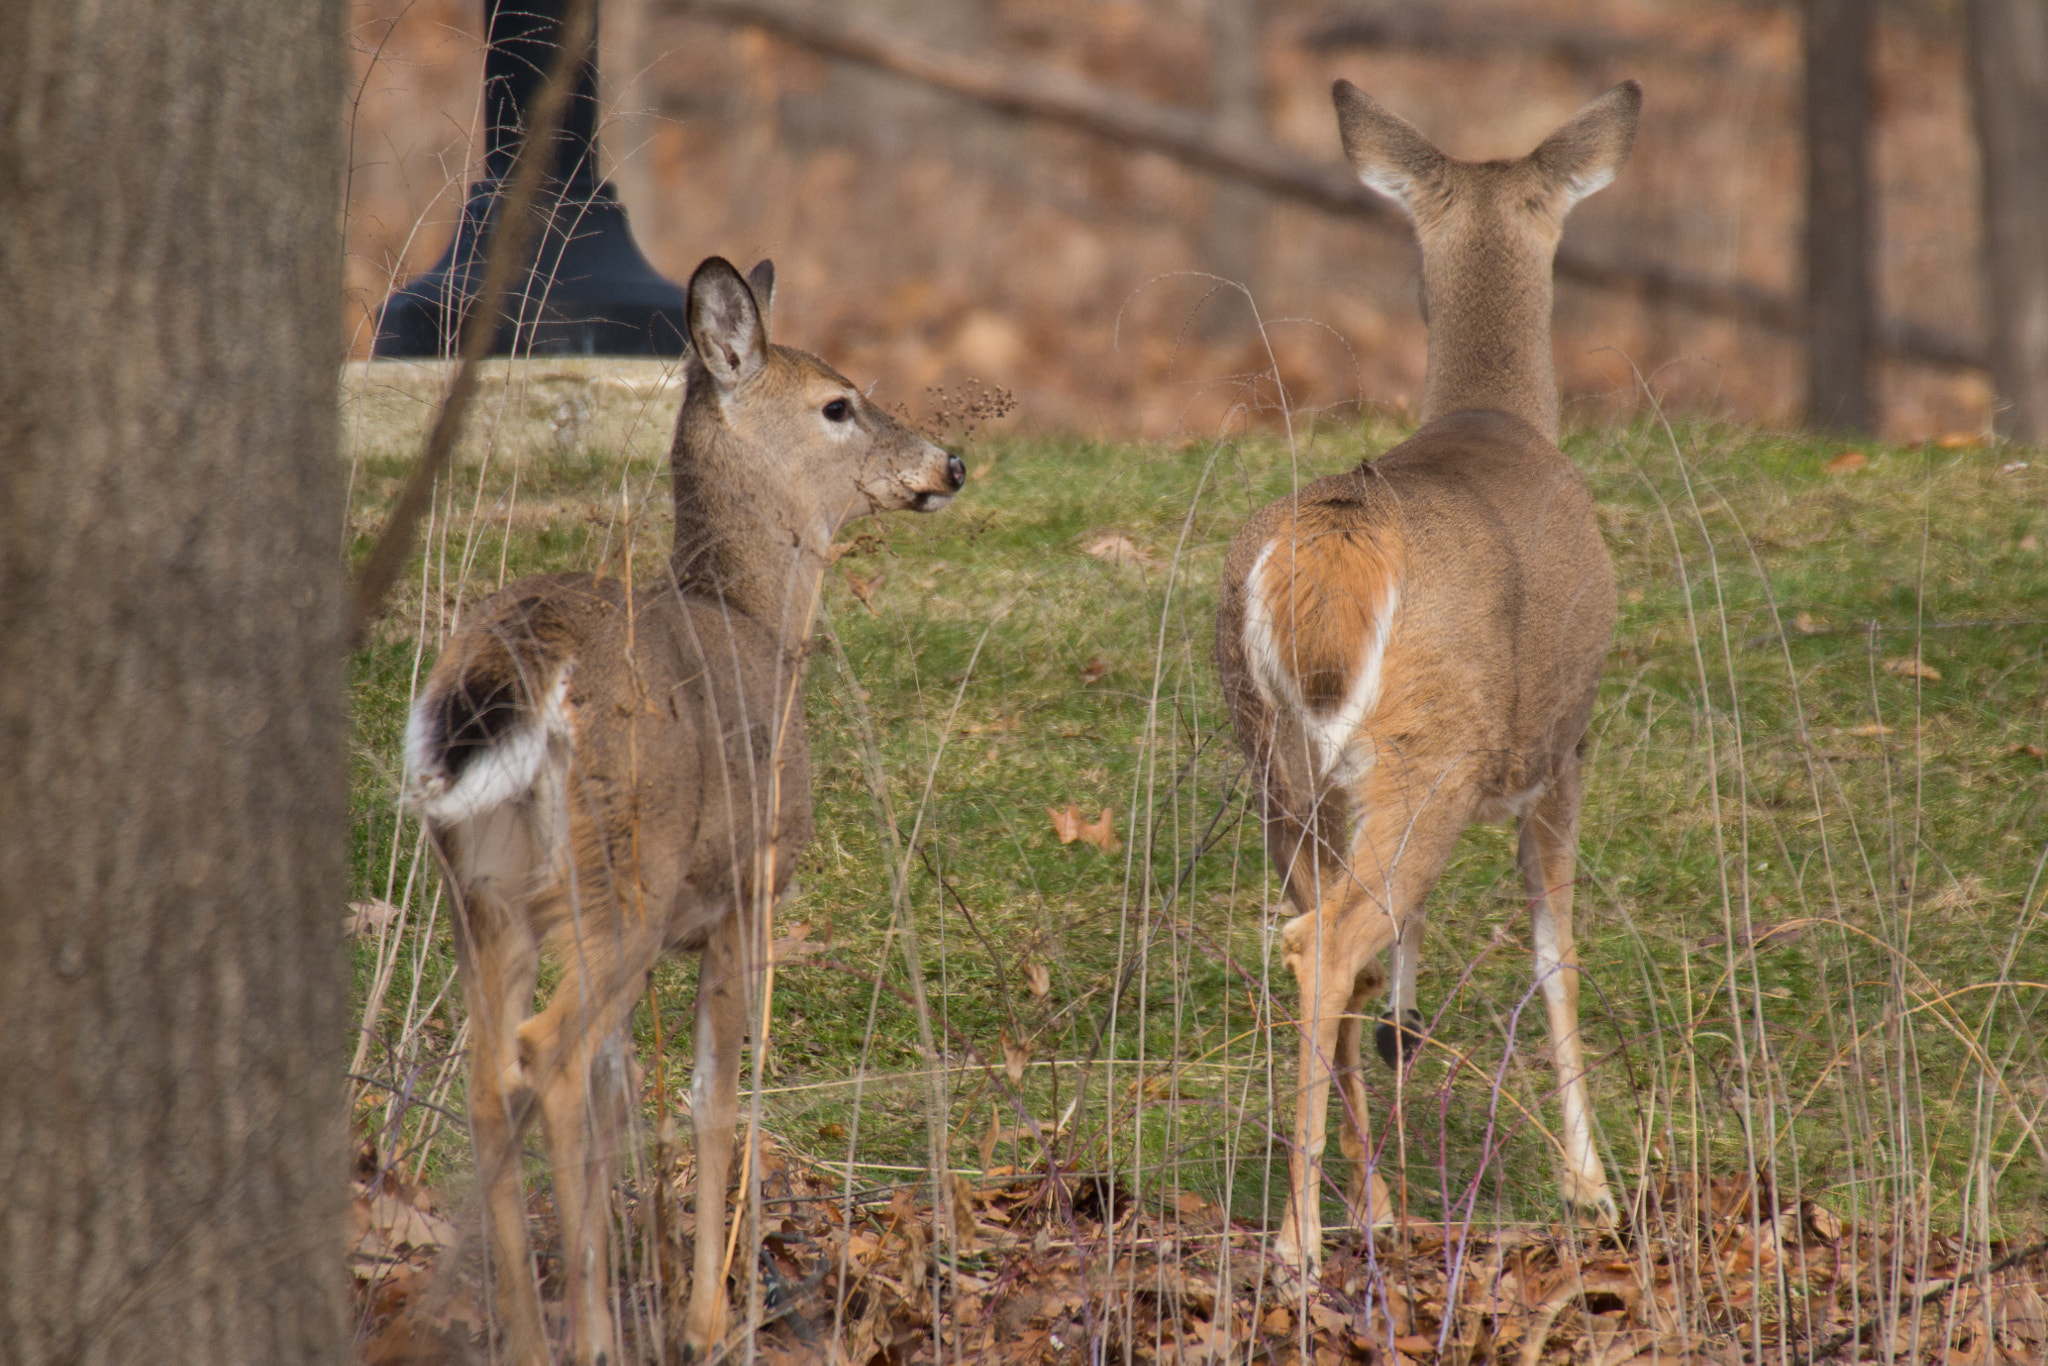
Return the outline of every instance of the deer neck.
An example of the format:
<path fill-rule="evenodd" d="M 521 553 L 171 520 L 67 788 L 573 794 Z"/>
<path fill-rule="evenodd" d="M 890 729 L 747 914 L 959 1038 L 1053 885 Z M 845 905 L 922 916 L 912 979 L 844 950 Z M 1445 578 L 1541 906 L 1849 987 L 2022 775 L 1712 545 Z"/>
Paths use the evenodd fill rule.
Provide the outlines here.
<path fill-rule="evenodd" d="M 1558 430 L 1558 400 L 1551 342 L 1553 241 L 1494 241 L 1467 244 L 1455 251 L 1434 252 L 1424 247 L 1424 292 L 1428 332 L 1428 352 L 1421 417 L 1423 421 L 1470 409 L 1499 410 L 1521 418 L 1554 443 Z"/>
<path fill-rule="evenodd" d="M 716 598 L 728 609 L 756 619 L 789 650 L 807 641 L 837 519 L 813 499 L 761 477 L 763 463 L 723 426 L 685 421 L 671 459 L 676 523 L 670 570 L 679 589 Z"/>

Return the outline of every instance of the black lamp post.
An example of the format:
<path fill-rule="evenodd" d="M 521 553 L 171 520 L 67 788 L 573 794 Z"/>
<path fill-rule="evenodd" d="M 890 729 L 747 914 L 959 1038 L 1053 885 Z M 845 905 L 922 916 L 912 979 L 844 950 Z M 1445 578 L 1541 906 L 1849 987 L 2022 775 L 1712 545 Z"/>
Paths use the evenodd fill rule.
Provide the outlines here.
<path fill-rule="evenodd" d="M 492 348 L 492 354 L 677 355 L 684 347 L 686 290 L 655 272 L 636 244 L 614 188 L 601 180 L 598 167 L 596 46 L 594 40 L 566 109 L 541 196 L 532 211 L 539 216 L 530 268 L 511 288 Z M 382 310 L 373 352 L 376 358 L 451 356 L 455 353 L 462 319 L 482 285 L 491 226 L 505 198 L 526 116 L 545 79 L 560 39 L 566 0 L 486 0 L 488 43 L 485 71 L 487 146 L 483 179 L 471 186 L 453 243 L 433 267 L 392 294 Z"/>

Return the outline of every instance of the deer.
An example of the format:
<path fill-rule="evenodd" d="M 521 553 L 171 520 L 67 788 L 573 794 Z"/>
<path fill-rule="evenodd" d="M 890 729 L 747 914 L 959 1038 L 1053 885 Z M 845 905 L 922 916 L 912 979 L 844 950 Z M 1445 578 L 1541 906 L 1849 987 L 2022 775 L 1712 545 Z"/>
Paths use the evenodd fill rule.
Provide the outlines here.
<path fill-rule="evenodd" d="M 1615 579 L 1585 480 L 1558 448 L 1559 404 L 1551 351 L 1552 265 L 1568 210 L 1617 176 L 1633 144 L 1641 86 L 1628 81 L 1591 100 L 1524 158 L 1478 162 L 1454 160 L 1356 86 L 1340 78 L 1332 90 L 1345 155 L 1362 182 L 1403 207 L 1420 242 L 1427 356 L 1418 430 L 1378 458 L 1314 481 L 1256 511 L 1233 536 L 1222 570 L 1216 641 L 1220 679 L 1238 742 L 1255 777 L 1267 848 L 1292 911 L 1278 942 L 1300 993 L 1297 1085 L 1286 1210 L 1272 1247 L 1275 1264 L 1307 1294 L 1322 1266 L 1321 1166 L 1332 1078 L 1342 1091 L 1341 1148 L 1351 1163 L 1350 1211 L 1365 1228 L 1392 1223 L 1391 1197 L 1371 1158 L 1360 1054 L 1369 998 L 1387 987 L 1387 1012 L 1374 1028 L 1377 1051 L 1396 1068 L 1421 1041 L 1415 977 L 1426 901 L 1462 831 L 1473 822 L 1513 819 L 1563 1112 L 1561 1196 L 1569 1207 L 1610 1226 L 1617 1215 L 1593 1136 L 1578 1024 L 1579 964 L 1571 923 L 1585 738 L 1616 617 Z"/>
<path fill-rule="evenodd" d="M 681 1342 L 685 1359 L 702 1360 L 720 1347 L 727 1327 L 725 1205 L 735 1139 L 740 1056 L 762 960 L 764 926 L 812 832 L 802 668 L 833 537 L 855 515 L 888 510 L 937 511 L 965 484 L 963 460 L 907 429 L 820 358 L 768 341 L 774 267 L 764 260 L 744 278 L 722 257 L 701 263 L 689 282 L 683 397 L 671 449 L 675 534 L 666 578 L 630 591 L 618 578 L 562 573 L 521 579 L 481 602 L 448 641 L 408 717 L 406 799 L 423 818 L 450 887 L 458 965 L 472 1031 L 468 1103 L 489 1250 L 510 1361 L 535 1366 L 550 1360 L 521 1195 L 521 1139 L 536 1116 L 543 1122 L 561 1231 L 572 1358 L 580 1366 L 621 1361 L 609 1283 L 608 1196 L 625 1103 L 624 1039 L 637 998 L 662 954 L 696 952 L 699 960 L 690 1109 L 698 1165 L 693 1276 Z M 542 954 L 559 965 L 559 981 L 541 1010 L 534 999 Z"/>

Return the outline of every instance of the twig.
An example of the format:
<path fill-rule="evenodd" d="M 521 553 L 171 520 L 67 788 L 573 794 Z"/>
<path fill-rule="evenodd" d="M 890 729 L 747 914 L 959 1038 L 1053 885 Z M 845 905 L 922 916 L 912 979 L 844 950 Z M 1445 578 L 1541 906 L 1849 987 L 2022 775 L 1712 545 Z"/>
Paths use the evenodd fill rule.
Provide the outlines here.
<path fill-rule="evenodd" d="M 414 531 L 461 433 L 478 382 L 477 367 L 494 343 L 504 302 L 534 231 L 533 212 L 579 66 L 586 59 L 591 41 L 594 0 L 569 0 L 547 79 L 532 106 L 507 193 L 495 216 L 483 286 L 463 321 L 458 368 L 400 498 L 353 588 L 348 615 L 349 648 L 360 648 L 389 591 L 411 551 Z"/>
<path fill-rule="evenodd" d="M 467 1125 L 468 1115 L 414 1095 L 408 1087 L 380 1078 L 352 1071 L 345 1074 L 346 1078 L 385 1090 L 404 1099 L 406 1106 L 418 1106 L 434 1111 L 459 1124 Z"/>

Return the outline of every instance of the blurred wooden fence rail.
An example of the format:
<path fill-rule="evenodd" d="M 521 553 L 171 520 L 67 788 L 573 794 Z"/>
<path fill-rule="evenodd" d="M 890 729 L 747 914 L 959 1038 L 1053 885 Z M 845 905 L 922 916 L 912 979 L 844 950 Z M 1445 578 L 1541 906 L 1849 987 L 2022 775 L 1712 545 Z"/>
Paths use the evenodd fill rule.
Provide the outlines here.
<path fill-rule="evenodd" d="M 949 50 L 906 37 L 892 27 L 804 0 L 669 0 L 669 9 L 753 27 L 816 52 L 865 65 L 1016 115 L 1062 124 L 1128 147 L 1162 154 L 1182 163 L 1327 212 L 1364 219 L 1406 240 L 1408 230 L 1396 208 L 1358 183 L 1336 158 L 1317 159 L 1262 138 L 1220 130 L 1206 113 L 1160 105 L 1042 63 Z M 1556 274 L 1567 282 L 1627 295 L 1649 304 L 1734 320 L 1799 338 L 1809 332 L 1806 301 L 1740 283 L 1702 279 L 1644 261 L 1596 258 L 1567 242 L 1558 254 Z M 1982 345 L 1935 329 L 1894 319 L 1880 321 L 1876 334 L 1881 353 L 1892 359 L 1946 369 L 1984 369 L 1988 363 Z"/>

